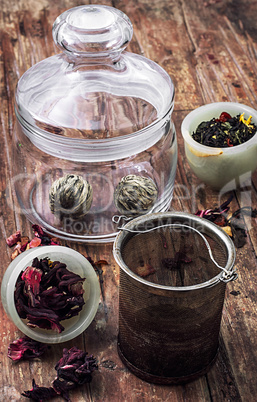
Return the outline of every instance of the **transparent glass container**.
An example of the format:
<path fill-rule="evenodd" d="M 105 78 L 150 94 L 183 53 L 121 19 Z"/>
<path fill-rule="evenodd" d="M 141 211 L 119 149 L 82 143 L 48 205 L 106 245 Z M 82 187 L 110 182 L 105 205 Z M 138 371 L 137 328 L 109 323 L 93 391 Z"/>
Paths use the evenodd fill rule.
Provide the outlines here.
<path fill-rule="evenodd" d="M 168 210 L 172 198 L 177 162 L 177 147 L 175 127 L 171 117 L 174 104 L 174 86 L 169 76 L 159 65 L 140 55 L 123 51 L 133 35 L 132 24 L 125 14 L 112 7 L 97 5 L 85 5 L 68 10 L 58 17 L 53 26 L 53 39 L 62 52 L 46 59 L 31 67 L 20 79 L 17 86 L 15 102 L 17 125 L 13 135 L 14 185 L 21 210 L 31 222 L 41 225 L 48 232 L 60 238 L 83 242 L 107 242 L 115 239 L 122 216 L 126 220 L 137 215 Z"/>

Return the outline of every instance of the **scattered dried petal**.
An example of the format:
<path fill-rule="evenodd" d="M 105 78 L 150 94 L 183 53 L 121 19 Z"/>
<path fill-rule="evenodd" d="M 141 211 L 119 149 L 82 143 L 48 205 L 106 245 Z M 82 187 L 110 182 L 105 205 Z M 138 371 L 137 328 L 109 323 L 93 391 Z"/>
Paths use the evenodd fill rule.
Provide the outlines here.
<path fill-rule="evenodd" d="M 228 216 L 229 204 L 233 198 L 232 194 L 227 201 L 223 203 L 219 208 L 202 210 L 197 211 L 196 214 L 194 214 L 209 220 L 222 227 L 228 235 L 232 237 L 234 243 L 237 248 L 240 248 L 244 246 L 246 242 L 247 232 L 244 227 L 243 223 L 238 220 L 241 215 L 246 215 L 256 219 L 257 215 L 257 209 L 253 209 L 252 207 L 244 207 L 240 208 L 233 213 Z"/>
<path fill-rule="evenodd" d="M 28 236 L 21 236 L 21 232 L 19 231 L 16 232 L 9 237 L 8 237 L 6 241 L 9 247 L 16 245 L 16 246 L 11 256 L 11 260 L 13 260 L 21 253 L 31 248 L 37 247 L 43 245 L 58 245 L 60 244 L 57 238 L 52 238 L 51 236 L 44 232 L 44 231 L 40 226 L 36 225 L 32 225 L 33 231 L 34 229 L 35 236 L 30 242 L 30 240 Z"/>
<path fill-rule="evenodd" d="M 230 226 L 223 226 L 222 228 L 225 232 L 226 233 L 231 237 L 232 237 L 232 230 Z"/>
<path fill-rule="evenodd" d="M 235 222 L 230 222 L 230 226 L 231 226 L 233 242 L 237 248 L 242 248 L 246 243 L 247 233 L 245 229 L 235 224 L 233 223 Z"/>
<path fill-rule="evenodd" d="M 234 296 L 236 296 L 240 295 L 240 291 L 231 291 L 230 294 Z"/>
<path fill-rule="evenodd" d="M 34 379 L 33 378 L 32 385 L 32 389 L 28 391 L 24 391 L 21 395 L 23 396 L 31 399 L 38 402 L 43 402 L 52 398 L 58 396 L 58 395 L 55 390 L 51 387 L 40 387 L 36 384 Z"/>
<path fill-rule="evenodd" d="M 37 237 L 36 237 L 32 239 L 29 244 L 29 248 L 33 248 L 37 247 L 41 245 L 41 239 Z"/>
<path fill-rule="evenodd" d="M 27 236 L 22 236 L 21 239 L 21 246 L 22 246 L 26 245 L 29 241 L 29 237 Z"/>
<path fill-rule="evenodd" d="M 22 231 L 18 230 L 6 239 L 6 242 L 9 247 L 11 247 L 17 243 L 17 242 L 21 240 L 21 232 Z"/>
<path fill-rule="evenodd" d="M 44 236 L 45 234 L 42 228 L 38 225 L 34 224 L 33 226 L 32 224 L 32 228 L 34 232 L 35 236 L 40 238 Z"/>
<path fill-rule="evenodd" d="M 209 220 L 215 223 L 216 223 L 217 220 L 220 220 L 222 215 L 227 213 L 228 212 L 230 208 L 229 205 L 233 198 L 233 195 L 231 195 L 228 199 L 227 201 L 226 201 L 218 207 L 213 209 L 198 210 L 195 214 L 196 215 Z"/>
<path fill-rule="evenodd" d="M 82 384 L 91 382 L 92 378 L 92 372 L 98 368 L 96 360 L 92 355 L 88 356 L 87 352 L 82 351 L 76 347 L 72 347 L 69 351 L 67 348 L 63 349 L 63 356 L 56 365 L 55 368 L 57 371 L 57 378 L 53 382 L 53 387 L 58 394 L 59 392 L 67 401 L 68 391 Z"/>
<path fill-rule="evenodd" d="M 48 346 L 45 344 L 36 341 L 29 338 L 29 337 L 26 336 L 15 340 L 11 343 L 10 344 L 8 348 L 8 357 L 14 361 L 29 359 L 37 358 L 41 356 L 47 350 Z"/>
<path fill-rule="evenodd" d="M 38 225 L 32 225 L 32 228 L 36 237 L 40 239 L 42 245 L 59 245 L 59 241 L 57 239 L 52 237 L 47 233 Z"/>
<path fill-rule="evenodd" d="M 63 356 L 57 363 L 55 367 L 57 372 L 57 376 L 53 382 L 51 387 L 38 387 L 33 379 L 32 385 L 33 385 L 32 390 L 23 392 L 22 395 L 37 401 L 42 402 L 59 395 L 63 397 L 66 401 L 70 402 L 69 393 L 70 390 L 75 388 L 80 385 L 91 382 L 93 372 L 98 369 L 96 360 L 92 355 L 88 357 L 88 353 L 81 350 L 76 347 L 72 347 L 71 349 L 63 349 Z"/>
<path fill-rule="evenodd" d="M 13 253 L 11 255 L 11 261 L 13 261 L 19 254 L 19 252 L 17 248 L 14 252 L 13 250 Z"/>
<path fill-rule="evenodd" d="M 29 241 L 25 243 L 21 246 L 20 251 L 21 252 L 23 252 L 27 250 L 29 246 Z"/>

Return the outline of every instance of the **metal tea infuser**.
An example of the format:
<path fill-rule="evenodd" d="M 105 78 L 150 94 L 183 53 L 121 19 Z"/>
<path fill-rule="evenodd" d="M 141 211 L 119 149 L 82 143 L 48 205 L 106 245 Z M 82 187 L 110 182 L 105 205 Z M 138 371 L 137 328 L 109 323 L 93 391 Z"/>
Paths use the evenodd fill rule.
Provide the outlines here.
<path fill-rule="evenodd" d="M 215 359 L 218 350 L 220 325 L 226 285 L 230 281 L 236 279 L 237 275 L 234 268 L 235 250 L 233 242 L 221 228 L 209 221 L 186 213 L 168 212 L 146 215 L 133 219 L 121 227 L 113 248 L 114 256 L 120 267 L 119 320 L 118 351 L 122 361 L 134 374 L 147 381 L 162 384 L 174 384 L 189 381 L 205 373 L 211 366 Z M 115 217 L 116 223 L 121 218 Z"/>

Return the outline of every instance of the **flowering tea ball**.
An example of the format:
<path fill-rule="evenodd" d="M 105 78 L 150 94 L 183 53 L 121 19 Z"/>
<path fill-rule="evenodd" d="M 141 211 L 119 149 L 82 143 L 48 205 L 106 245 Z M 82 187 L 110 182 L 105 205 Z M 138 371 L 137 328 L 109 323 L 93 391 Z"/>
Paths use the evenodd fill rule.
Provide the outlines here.
<path fill-rule="evenodd" d="M 114 202 L 116 206 L 120 213 L 127 214 L 143 214 L 148 212 L 154 204 L 157 198 L 158 192 L 157 188 L 153 180 L 149 178 L 143 176 L 131 175 L 127 175 L 121 179 L 115 190 L 114 197 Z"/>
<path fill-rule="evenodd" d="M 77 219 L 83 218 L 83 217 L 89 210 L 91 206 L 93 194 L 91 185 L 79 175 L 67 174 L 67 175 L 55 181 L 52 185 L 50 189 L 49 196 L 49 203 L 51 212 L 61 218 L 66 215 L 72 216 L 72 218 Z"/>

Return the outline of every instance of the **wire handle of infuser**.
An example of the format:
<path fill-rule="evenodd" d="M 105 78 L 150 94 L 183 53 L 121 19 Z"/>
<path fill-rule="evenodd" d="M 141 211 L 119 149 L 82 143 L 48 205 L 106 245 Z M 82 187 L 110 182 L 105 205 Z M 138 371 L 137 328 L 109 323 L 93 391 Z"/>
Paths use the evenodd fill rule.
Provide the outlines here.
<path fill-rule="evenodd" d="M 128 217 L 124 215 L 114 215 L 112 218 L 112 222 L 116 223 L 114 224 L 119 224 L 122 220 L 127 221 L 128 221 L 132 219 L 132 217 Z M 122 228 L 118 227 L 119 230 Z"/>
<path fill-rule="evenodd" d="M 128 231 L 128 232 L 137 234 L 146 233 L 153 231 L 157 229 L 168 227 L 181 227 L 189 229 L 195 231 L 203 240 L 207 248 L 211 260 L 217 267 L 223 271 L 223 274 L 220 279 L 221 281 L 226 283 L 230 281 L 235 280 L 238 276 L 235 270 L 230 271 L 226 269 L 226 268 L 219 265 L 214 258 L 212 252 L 211 248 L 207 240 L 203 234 L 198 230 L 191 226 L 190 226 L 183 224 L 176 223 L 174 224 L 167 224 L 156 226 L 152 228 L 144 230 L 137 230 L 129 229 L 125 227 L 121 227 L 117 229 L 121 230 Z M 117 223 L 120 221 L 119 219 Z"/>

